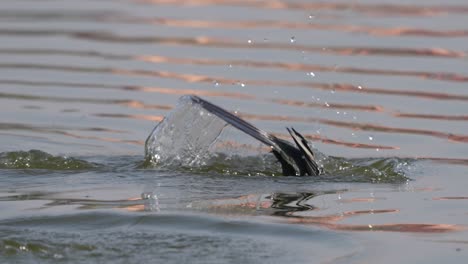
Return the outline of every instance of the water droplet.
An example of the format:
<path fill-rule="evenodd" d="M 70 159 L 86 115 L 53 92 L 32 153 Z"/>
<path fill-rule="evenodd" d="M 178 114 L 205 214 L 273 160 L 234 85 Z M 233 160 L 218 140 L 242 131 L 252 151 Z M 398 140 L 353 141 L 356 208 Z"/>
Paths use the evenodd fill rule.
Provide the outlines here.
<path fill-rule="evenodd" d="M 229 64 L 228 67 L 231 68 L 232 68 L 232 64 Z"/>
<path fill-rule="evenodd" d="M 371 230 L 373 227 L 370 223 L 368 226 Z"/>
<path fill-rule="evenodd" d="M 219 82 L 215 81 L 214 82 L 214 86 L 217 87 L 219 86 Z"/>
<path fill-rule="evenodd" d="M 245 87 L 245 84 L 244 83 L 240 83 L 241 88 L 242 87 Z"/>
<path fill-rule="evenodd" d="M 250 39 L 247 41 L 250 45 L 252 42 L 252 40 Z"/>
<path fill-rule="evenodd" d="M 154 157 L 155 161 L 159 161 L 161 158 L 162 157 L 158 154 L 154 155 Z"/>
<path fill-rule="evenodd" d="M 338 111 L 335 113 L 339 115 L 341 113 Z"/>
<path fill-rule="evenodd" d="M 377 153 L 379 150 L 379 148 L 376 148 Z"/>
<path fill-rule="evenodd" d="M 356 87 L 361 90 L 362 88 L 363 87 L 359 85 L 359 86 Z"/>
<path fill-rule="evenodd" d="M 325 102 L 325 106 L 327 107 L 331 107 L 330 106 L 328 102 Z"/>
<path fill-rule="evenodd" d="M 330 91 L 330 93 L 335 94 L 336 91 L 333 89 Z"/>
<path fill-rule="evenodd" d="M 372 141 L 373 139 L 373 137 L 371 136 L 369 136 L 369 140 Z"/>
<path fill-rule="evenodd" d="M 315 77 L 315 73 L 313 72 L 308 72 L 306 75 L 308 76 Z"/>
<path fill-rule="evenodd" d="M 296 40 L 294 36 L 290 38 L 290 42 L 293 43 L 295 43 Z"/>
<path fill-rule="evenodd" d="M 310 19 L 314 19 L 315 17 L 315 16 L 311 14 L 307 17 Z"/>
<path fill-rule="evenodd" d="M 144 200 L 144 207 L 145 211 L 159 211 L 160 209 L 159 204 L 159 200 L 157 195 L 153 192 L 143 192 L 141 195 L 142 200 Z"/>

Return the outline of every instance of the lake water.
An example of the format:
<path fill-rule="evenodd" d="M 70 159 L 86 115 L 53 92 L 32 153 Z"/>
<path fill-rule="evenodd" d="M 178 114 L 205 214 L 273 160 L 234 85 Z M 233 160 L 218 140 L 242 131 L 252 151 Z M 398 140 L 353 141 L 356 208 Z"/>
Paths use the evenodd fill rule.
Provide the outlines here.
<path fill-rule="evenodd" d="M 140 263 L 144 262 L 195 263 L 461 263 L 468 258 L 468 2 L 460 0 L 440 1 L 408 1 L 204 0 L 79 0 L 3 0 L 0 7 L 0 263 L 53 263 L 57 262 L 90 263 Z M 234 112 L 255 125 L 280 137 L 287 136 L 286 126 L 295 128 L 311 140 L 313 147 L 329 157 L 325 163 L 326 175 L 319 177 L 280 177 L 263 159 L 244 157 L 233 158 L 221 167 L 204 166 L 183 168 L 144 164 L 145 140 L 159 121 L 172 111 L 183 94 L 195 94 Z M 223 136 L 227 143 L 240 135 L 228 130 Z M 231 150 L 246 146 L 233 144 Z"/>

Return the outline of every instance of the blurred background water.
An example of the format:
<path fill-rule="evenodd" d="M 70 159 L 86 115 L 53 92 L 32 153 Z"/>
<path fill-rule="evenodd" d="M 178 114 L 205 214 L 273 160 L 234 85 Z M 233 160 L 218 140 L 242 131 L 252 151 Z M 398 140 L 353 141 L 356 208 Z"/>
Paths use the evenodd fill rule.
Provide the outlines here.
<path fill-rule="evenodd" d="M 464 1 L 404 1 L 208 0 L 112 0 L 58 1 L 3 0 L 0 6 L 0 262 L 49 263 L 59 260 L 80 263 L 163 261 L 170 263 L 266 262 L 271 263 L 396 263 L 461 263 L 468 255 L 467 222 L 468 150 L 468 70 L 468 4 Z M 238 174 L 228 170 L 191 171 L 144 166 L 144 143 L 154 126 L 170 112 L 183 94 L 195 94 L 234 112 L 257 126 L 278 136 L 286 136 L 285 126 L 292 126 L 305 135 L 321 153 L 338 158 L 330 166 L 331 176 L 318 178 L 276 177 L 247 172 L 252 168 L 245 160 L 232 160 Z M 379 179 L 379 174 L 388 170 L 402 174 L 404 178 Z M 369 166 L 369 171 L 351 171 L 345 164 Z"/>

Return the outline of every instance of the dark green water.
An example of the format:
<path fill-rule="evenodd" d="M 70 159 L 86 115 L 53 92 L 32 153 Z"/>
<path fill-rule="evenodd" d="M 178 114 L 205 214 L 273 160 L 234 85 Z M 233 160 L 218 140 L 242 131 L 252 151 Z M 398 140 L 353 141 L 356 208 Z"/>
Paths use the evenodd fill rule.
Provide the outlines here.
<path fill-rule="evenodd" d="M 468 258 L 468 189 L 468 116 L 467 3 L 463 1 L 308 1 L 224 0 L 210 1 L 116 0 L 56 1 L 4 0 L 0 9 L 0 263 L 426 263 L 462 263 Z M 312 141 L 326 173 L 319 177 L 281 177 L 278 162 L 260 146 L 244 141 L 232 128 L 223 130 L 215 148 L 225 154 L 211 154 L 182 151 L 185 142 L 204 134 L 203 139 L 220 132 L 196 120 L 195 116 L 185 115 L 178 126 L 198 129 L 199 134 L 181 133 L 159 154 L 182 158 L 156 165 L 145 159 L 145 141 L 158 122 L 172 111 L 180 95 L 196 94 L 229 110 L 279 137 L 288 136 L 285 127 L 294 127 Z M 186 160 L 186 153 L 200 155 L 199 159 Z"/>
<path fill-rule="evenodd" d="M 310 258 L 349 263 L 377 257 L 374 251 L 404 250 L 404 244 L 390 245 L 380 244 L 393 232 L 418 240 L 413 234 L 428 233 L 420 243 L 443 250 L 456 260 L 463 245 L 462 220 L 454 225 L 445 225 L 439 223 L 459 211 L 457 206 L 451 207 L 428 200 L 431 192 L 441 192 L 441 190 L 426 190 L 418 184 L 425 177 L 439 178 L 433 171 L 451 169 L 454 176 L 458 170 L 434 162 L 388 158 L 358 159 L 328 158 L 324 165 L 328 174 L 317 178 L 286 177 L 266 175 L 248 176 L 234 166 L 227 169 L 228 164 L 188 169 L 161 168 L 144 164 L 144 156 L 92 156 L 75 158 L 51 155 L 37 150 L 0 154 L 2 190 L 0 201 L 3 211 L 0 226 L 2 237 L 1 258 L 7 262 L 54 262 L 59 261 L 93 263 L 112 261 L 122 263 L 148 261 L 211 263 L 244 261 L 250 263 L 261 261 L 276 263 L 287 261 L 309 262 Z M 431 212 L 414 205 L 432 203 Z M 401 211 L 406 212 L 407 222 L 399 223 Z M 454 197 L 452 203 L 449 197 L 445 203 L 457 204 L 461 198 Z M 423 221 L 421 215 L 434 217 L 435 221 Z M 363 237 L 359 232 L 370 233 Z M 457 173 L 464 171 L 461 165 Z"/>

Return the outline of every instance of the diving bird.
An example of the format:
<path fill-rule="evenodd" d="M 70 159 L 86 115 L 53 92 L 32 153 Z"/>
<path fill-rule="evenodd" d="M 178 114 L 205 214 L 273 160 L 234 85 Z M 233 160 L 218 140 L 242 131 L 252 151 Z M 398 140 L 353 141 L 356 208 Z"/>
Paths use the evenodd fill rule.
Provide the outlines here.
<path fill-rule="evenodd" d="M 248 122 L 229 112 L 195 95 L 191 95 L 190 98 L 193 102 L 199 105 L 206 110 L 220 118 L 229 124 L 258 140 L 272 149 L 272 152 L 281 164 L 283 176 L 303 176 L 307 175 L 314 176 L 321 174 L 321 171 L 316 163 L 314 153 L 310 148 L 306 139 L 298 132 L 293 128 L 287 128 L 287 130 L 291 136 L 295 144 L 295 145 L 288 141 L 276 137 L 254 126 Z"/>

